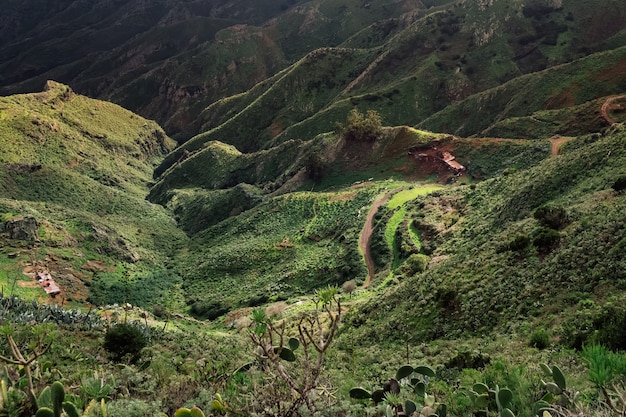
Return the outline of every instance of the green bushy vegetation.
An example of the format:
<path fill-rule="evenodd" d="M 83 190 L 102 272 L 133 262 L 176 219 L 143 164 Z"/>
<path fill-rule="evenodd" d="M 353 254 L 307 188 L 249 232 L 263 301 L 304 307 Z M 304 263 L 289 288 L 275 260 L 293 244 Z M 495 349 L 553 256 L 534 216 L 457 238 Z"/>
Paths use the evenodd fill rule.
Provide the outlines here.
<path fill-rule="evenodd" d="M 514 332 L 527 320 L 557 313 L 550 300 L 555 298 L 563 303 L 564 315 L 572 318 L 563 322 L 563 327 L 545 329 L 573 341 L 573 346 L 581 346 L 594 330 L 592 316 L 586 321 L 574 318 L 578 298 L 585 294 L 603 303 L 619 303 L 622 298 L 625 264 L 619 254 L 624 231 L 624 198 L 610 187 L 624 160 L 624 132 L 600 138 L 580 138 L 576 149 L 573 142 L 565 154 L 525 171 L 486 181 L 475 186 L 433 193 L 422 202 L 418 220 L 422 245 L 428 244 L 429 237 L 438 243 L 433 249 L 431 256 L 440 260 L 425 272 L 401 283 L 396 292 L 364 310 L 371 317 L 372 313 L 382 325 L 376 329 L 360 327 L 358 333 L 368 340 L 398 339 L 399 315 L 412 324 L 411 340 L 455 339 L 464 335 L 504 329 Z M 435 295 L 440 287 L 453 287 L 458 295 L 458 301 L 451 312 L 438 311 Z M 454 206 L 462 215 L 456 223 L 446 223 Z M 582 174 L 581 165 L 596 172 L 593 178 Z M 541 222 L 557 227 L 560 231 L 543 226 Z M 614 291 L 598 291 L 598 285 Z M 571 207 L 564 216 L 563 205 Z M 516 252 L 499 249 L 507 246 Z M 441 226 L 425 228 L 428 224 Z M 423 233 L 430 230 L 433 236 Z"/>
<path fill-rule="evenodd" d="M 365 114 L 361 114 L 357 109 L 353 109 L 348 114 L 345 124 L 340 124 L 336 127 L 339 133 L 346 141 L 367 141 L 371 142 L 380 139 L 383 133 L 382 129 L 381 116 L 375 110 L 368 110 Z"/>
<path fill-rule="evenodd" d="M 303 295 L 322 285 L 342 283 L 365 275 L 361 256 L 358 251 L 359 232 L 371 198 L 377 193 L 376 187 L 338 193 L 293 193 L 287 196 L 271 198 L 251 209 L 207 228 L 193 237 L 193 243 L 177 260 L 177 269 L 184 278 L 183 287 L 186 302 L 197 312 L 205 311 L 207 306 L 226 306 L 228 310 L 238 306 L 254 305 L 254 298 L 261 295 L 270 300 L 280 300 L 295 295 Z"/>
<path fill-rule="evenodd" d="M 601 96 L 622 92 L 624 47 L 598 53 L 551 69 L 542 69 L 589 53 L 574 48 L 606 49 L 608 44 L 592 41 L 577 23 L 588 12 L 588 27 L 599 20 L 589 0 L 577 0 L 560 8 L 495 0 L 488 7 L 445 1 L 424 1 L 433 8 L 365 28 L 339 47 L 317 49 L 300 59 L 300 30 L 314 47 L 342 42 L 366 19 L 389 15 L 384 1 L 338 3 L 332 0 L 304 4 L 269 25 L 228 27 L 209 18 L 196 21 L 203 47 L 163 64 L 171 67 L 191 58 L 193 70 L 168 79 L 160 69 L 140 78 L 132 70 L 117 83 L 131 86 L 112 95 L 137 107 L 156 107 L 151 91 L 166 91 L 195 107 L 181 108 L 172 123 L 186 124 L 210 96 L 259 82 L 250 91 L 214 102 L 184 133 L 208 129 L 161 160 L 174 146 L 158 126 L 115 106 L 78 96 L 69 87 L 50 83 L 48 92 L 0 99 L 0 220 L 28 214 L 39 220 L 38 239 L 16 242 L 0 232 L 0 281 L 4 295 L 21 295 L 0 300 L 0 362 L 0 415 L 29 416 L 48 405 L 45 393 L 64 387 L 67 400 L 88 415 L 171 415 L 181 407 L 213 415 L 393 416 L 410 410 L 454 416 L 487 415 L 534 417 L 538 415 L 622 415 L 624 390 L 626 204 L 623 179 L 626 162 L 626 132 L 620 124 L 607 129 L 597 114 Z M 83 312 L 39 303 L 44 296 L 29 275 L 45 267 L 52 271 L 65 292 L 53 302 L 83 306 Z M 376 198 L 394 194 L 375 214 L 371 247 L 376 271 L 370 282 L 359 239 L 366 217 Z M 431 164 L 440 168 L 445 149 L 468 169 L 454 174 L 426 170 L 420 152 L 431 152 Z M 459 138 L 406 127 L 382 128 L 382 118 L 389 124 L 430 125 L 443 130 L 512 138 Z M 577 134 L 550 159 L 549 135 Z M 178 48 L 174 39 L 145 58 L 156 63 Z M 341 26 L 332 18 L 316 26 L 315 15 L 350 16 Z M 450 185 L 418 187 L 427 175 Z M 192 32 L 179 22 L 162 33 Z M 213 38 L 232 49 L 232 55 L 209 43 Z M 339 132 L 328 133 L 345 114 L 349 115 Z M 510 25 L 500 25 L 493 14 L 504 13 Z M 287 60 L 295 64 L 270 78 Z M 228 68 L 220 81 L 210 76 Z M 193 85 L 198 73 L 206 84 Z"/>
<path fill-rule="evenodd" d="M 589 56 L 560 67 L 518 77 L 497 87 L 468 97 L 464 100 L 449 106 L 418 124 L 420 128 L 437 131 L 447 131 L 464 136 L 480 133 L 491 126 L 491 120 L 500 120 L 516 117 L 529 116 L 532 112 L 544 109 L 544 104 L 554 100 L 554 108 L 567 107 L 576 105 L 623 90 L 624 79 L 618 76 L 607 82 L 596 75 L 616 67 L 623 58 L 626 51 L 623 47 L 617 49 Z M 577 89 L 575 85 L 584 85 L 585 89 Z M 481 107 L 481 112 L 474 112 L 473 109 Z M 572 103 L 562 103 L 558 100 L 568 100 Z"/>
<path fill-rule="evenodd" d="M 154 163 L 173 147 L 173 143 L 156 123 L 145 120 L 118 106 L 77 95 L 67 86 L 49 81 L 45 92 L 7 97 L 0 100 L 2 123 L 0 139 L 4 151 L 0 157 L 0 205 L 7 216 L 32 215 L 39 225 L 38 238 L 33 242 L 18 242 L 1 235 L 4 255 L 22 254 L 15 259 L 0 260 L 2 271 L 13 270 L 20 278 L 15 286 L 8 278 L 3 285 L 6 294 L 14 294 L 36 299 L 42 295 L 42 289 L 32 286 L 33 278 L 21 273 L 28 265 L 35 271 L 50 270 L 62 289 L 67 291 L 66 301 L 84 302 L 88 298 L 92 279 L 99 272 L 120 278 L 113 270 L 126 268 L 131 276 L 144 275 L 172 253 L 185 237 L 173 222 L 170 214 L 161 207 L 144 201 Z M 97 296 L 108 301 L 124 295 L 108 292 Z"/>
<path fill-rule="evenodd" d="M 120 323 L 109 328 L 105 334 L 103 347 L 112 357 L 114 361 L 119 362 L 126 358 L 131 363 L 137 362 L 140 358 L 141 351 L 147 346 L 148 340 L 139 327 L 126 323 Z"/>

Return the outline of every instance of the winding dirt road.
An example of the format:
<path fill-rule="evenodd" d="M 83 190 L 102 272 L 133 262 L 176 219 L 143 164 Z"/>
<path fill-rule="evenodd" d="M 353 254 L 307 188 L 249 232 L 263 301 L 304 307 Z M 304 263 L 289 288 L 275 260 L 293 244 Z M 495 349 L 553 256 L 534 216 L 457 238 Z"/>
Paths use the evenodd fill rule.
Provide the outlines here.
<path fill-rule="evenodd" d="M 371 255 L 370 243 L 374 225 L 373 222 L 373 218 L 380 207 L 386 203 L 397 190 L 385 194 L 382 198 L 378 198 L 371 207 L 369 211 L 362 229 L 359 241 L 359 246 L 364 256 L 368 271 L 368 275 L 361 288 L 367 288 L 369 285 L 375 273 L 375 267 L 373 259 Z"/>
<path fill-rule="evenodd" d="M 549 139 L 551 143 L 551 156 L 554 157 L 558 155 L 559 149 L 562 144 L 567 142 L 572 139 L 574 138 L 571 137 L 555 136 Z"/>
<path fill-rule="evenodd" d="M 608 115 L 611 107 L 615 101 L 619 100 L 624 99 L 626 98 L 626 95 L 616 95 L 618 96 L 613 96 L 608 98 L 603 104 L 600 111 L 602 116 L 606 122 L 612 125 L 616 123 L 616 121 Z"/>

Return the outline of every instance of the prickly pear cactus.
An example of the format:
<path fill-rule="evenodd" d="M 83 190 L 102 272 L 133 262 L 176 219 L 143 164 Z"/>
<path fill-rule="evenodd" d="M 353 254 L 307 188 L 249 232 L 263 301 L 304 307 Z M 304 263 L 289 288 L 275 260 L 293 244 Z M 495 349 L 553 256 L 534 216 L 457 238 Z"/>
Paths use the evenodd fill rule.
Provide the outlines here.
<path fill-rule="evenodd" d="M 53 410 L 49 408 L 45 407 L 42 407 L 38 409 L 35 415 L 35 417 L 55 417 Z"/>
<path fill-rule="evenodd" d="M 194 407 L 190 409 L 188 408 L 180 408 L 175 412 L 174 417 L 205 417 L 204 412 L 203 414 L 202 410 L 197 407 Z"/>
<path fill-rule="evenodd" d="M 57 381 L 51 385 L 50 390 L 52 402 L 52 409 L 55 417 L 60 417 L 62 410 L 62 406 L 65 396 L 65 392 L 64 387 L 62 383 Z"/>

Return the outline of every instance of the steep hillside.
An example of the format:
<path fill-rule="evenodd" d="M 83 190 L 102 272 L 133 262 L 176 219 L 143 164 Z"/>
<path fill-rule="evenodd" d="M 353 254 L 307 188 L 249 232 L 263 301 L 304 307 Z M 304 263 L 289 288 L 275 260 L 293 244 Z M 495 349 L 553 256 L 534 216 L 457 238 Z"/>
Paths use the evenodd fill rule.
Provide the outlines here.
<path fill-rule="evenodd" d="M 211 142 L 203 149 L 174 165 L 152 189 L 149 198 L 172 209 L 180 225 L 192 238 L 191 243 L 176 259 L 176 272 L 184 279 L 185 299 L 196 315 L 213 318 L 233 309 L 307 293 L 326 284 L 340 285 L 349 280 L 364 281 L 367 275 L 359 240 L 369 207 L 377 195 L 393 190 L 431 188 L 435 182 L 454 184 L 467 183 L 535 165 L 550 157 L 550 142 L 545 140 L 464 139 L 401 127 L 385 129 L 384 135 L 376 142 L 352 142 L 336 134 L 322 135 L 309 142 L 291 141 L 266 151 L 244 154 L 223 143 Z M 463 165 L 460 170 L 447 162 L 446 155 Z"/>
<path fill-rule="evenodd" d="M 190 124 L 205 106 L 222 97 L 245 91 L 316 48 L 336 45 L 371 23 L 390 18 L 424 7 L 421 1 L 404 0 L 395 2 L 391 8 L 386 1 L 359 2 L 351 0 L 303 2 L 298 0 L 280 1 L 262 1 L 238 0 L 230 2 L 166 0 L 148 2 L 129 0 L 91 2 L 66 0 L 52 7 L 41 8 L 35 0 L 9 2 L 3 13 L 0 36 L 0 94 L 38 91 L 47 78 L 70 84 L 76 92 L 111 100 L 145 116 L 159 121 L 168 132 L 184 139 L 199 132 L 190 130 Z"/>
<path fill-rule="evenodd" d="M 448 131 L 463 135 L 480 134 L 491 126 L 508 118 L 530 116 L 533 111 L 567 109 L 601 97 L 620 94 L 626 90 L 626 46 L 611 51 L 595 54 L 560 66 L 517 78 L 495 88 L 471 96 L 464 100 L 449 106 L 421 122 L 419 127 L 441 131 Z M 590 126 L 591 132 L 598 127 Z M 604 127 L 610 123 L 603 122 Z"/>
<path fill-rule="evenodd" d="M 589 2 L 572 0 L 561 7 L 537 3 L 507 9 L 505 2 L 496 2 L 483 10 L 475 9 L 470 1 L 454 7 L 441 6 L 370 25 L 335 48 L 323 48 L 314 51 L 276 75 L 263 81 L 245 93 L 214 102 L 201 113 L 194 130 L 206 131 L 194 137 L 166 159 L 156 172 L 159 176 L 186 151 L 195 151 L 211 140 L 234 144 L 242 153 L 266 149 L 291 139 L 307 140 L 332 129 L 353 108 L 377 110 L 389 125 L 417 125 L 435 131 L 473 135 L 508 117 L 528 116 L 537 111 L 568 107 L 611 94 L 620 94 L 625 88 L 621 69 L 625 9 L 614 2 L 597 8 Z M 587 25 L 600 26 L 597 14 L 611 14 L 612 24 L 597 36 L 587 36 Z M 593 7 L 592 17 L 581 15 Z M 497 23 L 498 19 L 510 22 L 505 26 Z"/>
<path fill-rule="evenodd" d="M 242 152 L 255 148 L 297 123 L 309 119 L 333 103 L 337 110 L 319 114 L 315 122 L 282 134 L 280 141 L 314 136 L 332 125 L 347 107 L 376 107 L 390 123 L 414 125 L 452 103 L 525 74 L 553 67 L 594 53 L 624 46 L 626 11 L 622 2 L 585 0 L 514 2 L 499 0 L 484 5 L 466 1 L 373 1 L 369 2 L 318 0 L 311 2 L 253 2 L 242 0 L 227 3 L 169 0 L 147 3 L 137 1 L 91 2 L 67 1 L 42 11 L 30 0 L 10 3 L 3 14 L 0 54 L 0 94 L 34 91 L 47 79 L 56 79 L 87 95 L 108 99 L 160 122 L 169 133 L 181 141 L 204 131 L 216 128 L 231 118 L 213 117 L 214 107 L 196 120 L 206 107 L 222 98 L 243 93 L 319 48 L 340 47 L 348 51 L 336 52 L 352 66 L 347 72 L 323 62 L 319 67 L 313 66 L 304 79 L 291 80 L 288 98 L 271 103 L 276 115 L 255 129 L 244 129 L 237 138 L 212 137 L 208 140 L 235 141 Z M 241 105 L 219 113 L 239 114 L 259 96 L 239 101 Z M 250 120 L 259 119 L 251 110 Z"/>
<path fill-rule="evenodd" d="M 611 336 L 613 323 L 622 323 L 626 274 L 626 265 L 623 253 L 626 236 L 626 201 L 622 186 L 626 173 L 626 133 L 622 127 L 604 134 L 579 137 L 564 146 L 560 155 L 529 169 L 473 185 L 441 191 L 415 201 L 407 206 L 405 218 L 422 240 L 422 252 L 431 258 L 427 271 L 411 274 L 400 269 L 393 275 L 400 282 L 397 288 L 368 304 L 352 319 L 361 341 L 403 339 L 402 323 L 411 323 L 410 340 L 415 342 L 439 339 L 451 339 L 502 332 L 526 336 L 539 326 L 544 326 L 561 344 L 579 348 L 598 333 L 608 338 L 602 342 L 623 350 L 623 332 Z M 401 246 L 411 242 L 405 232 L 397 243 Z M 377 325 L 364 327 L 361 315 Z M 617 322 L 604 322 L 608 314 L 616 318 Z M 589 304 L 581 311 L 584 301 Z"/>
<path fill-rule="evenodd" d="M 545 400 L 554 416 L 617 416 L 626 376 L 626 156 L 625 2 L 608 0 L 458 1 L 228 1 L 66 1 L 45 8 L 11 0 L 0 20 L 1 75 L 18 89 L 56 72 L 89 90 L 158 116 L 181 135 L 196 135 L 178 148 L 158 125 L 116 105 L 80 95 L 66 85 L 50 81 L 43 92 L 0 97 L 0 356 L 1 414 L 28 417 L 45 402 L 27 404 L 46 387 L 61 379 L 69 399 L 90 416 L 172 415 L 179 406 L 199 406 L 208 415 L 351 417 L 393 415 L 410 399 L 428 414 L 537 417 Z M 107 336 L 129 324 L 148 344 L 139 354 L 113 355 Z M 57 336 L 48 352 L 29 364 L 2 359 L 48 340 L 40 335 Z M 46 297 L 35 277 L 49 271 L 62 290 L 55 298 Z M 83 58 L 73 33 L 81 33 L 86 45 L 99 41 L 106 52 Z M 408 365 L 429 364 L 420 382 L 400 383 Z M 396 385 L 400 392 L 375 405 L 365 393 Z M 66 313 L 31 300 L 84 307 L 84 311 Z M 299 412 L 305 384 L 316 412 Z M 57 51 L 67 51 L 67 61 L 56 64 Z M 329 349 L 318 341 L 334 337 Z M 362 400 L 349 398 L 355 386 Z M 505 399 L 512 411 L 500 410 Z"/>
<path fill-rule="evenodd" d="M 144 200 L 154 164 L 175 145 L 159 126 L 115 105 L 77 95 L 67 86 L 49 81 L 44 92 L 25 95 L 17 95 L 0 99 L 0 141 L 3 152 L 0 156 L 0 209 L 3 225 L 1 262 L 3 285 L 8 284 L 6 272 L 16 268 L 33 274 L 38 271 L 50 270 L 64 290 L 64 297 L 82 301 L 90 295 L 88 288 L 97 275 L 110 275 L 109 279 L 127 279 L 150 270 L 154 272 L 163 268 L 163 258 L 168 256 L 185 235 L 178 231 L 165 210 Z M 21 218 L 33 218 L 37 226 L 24 236 L 10 232 L 9 224 L 20 224 Z M 27 286 L 35 282 L 22 276 Z"/>

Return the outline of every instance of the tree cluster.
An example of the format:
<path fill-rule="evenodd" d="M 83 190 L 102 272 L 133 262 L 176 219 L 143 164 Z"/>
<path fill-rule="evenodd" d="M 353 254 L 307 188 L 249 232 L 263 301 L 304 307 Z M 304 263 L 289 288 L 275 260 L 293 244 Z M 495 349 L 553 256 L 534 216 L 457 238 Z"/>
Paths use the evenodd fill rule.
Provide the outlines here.
<path fill-rule="evenodd" d="M 352 109 L 348 115 L 345 123 L 338 123 L 337 128 L 338 133 L 347 141 L 360 142 L 373 142 L 381 138 L 383 133 L 382 128 L 382 120 L 380 114 L 374 110 L 369 110 L 364 114 L 357 109 Z"/>

